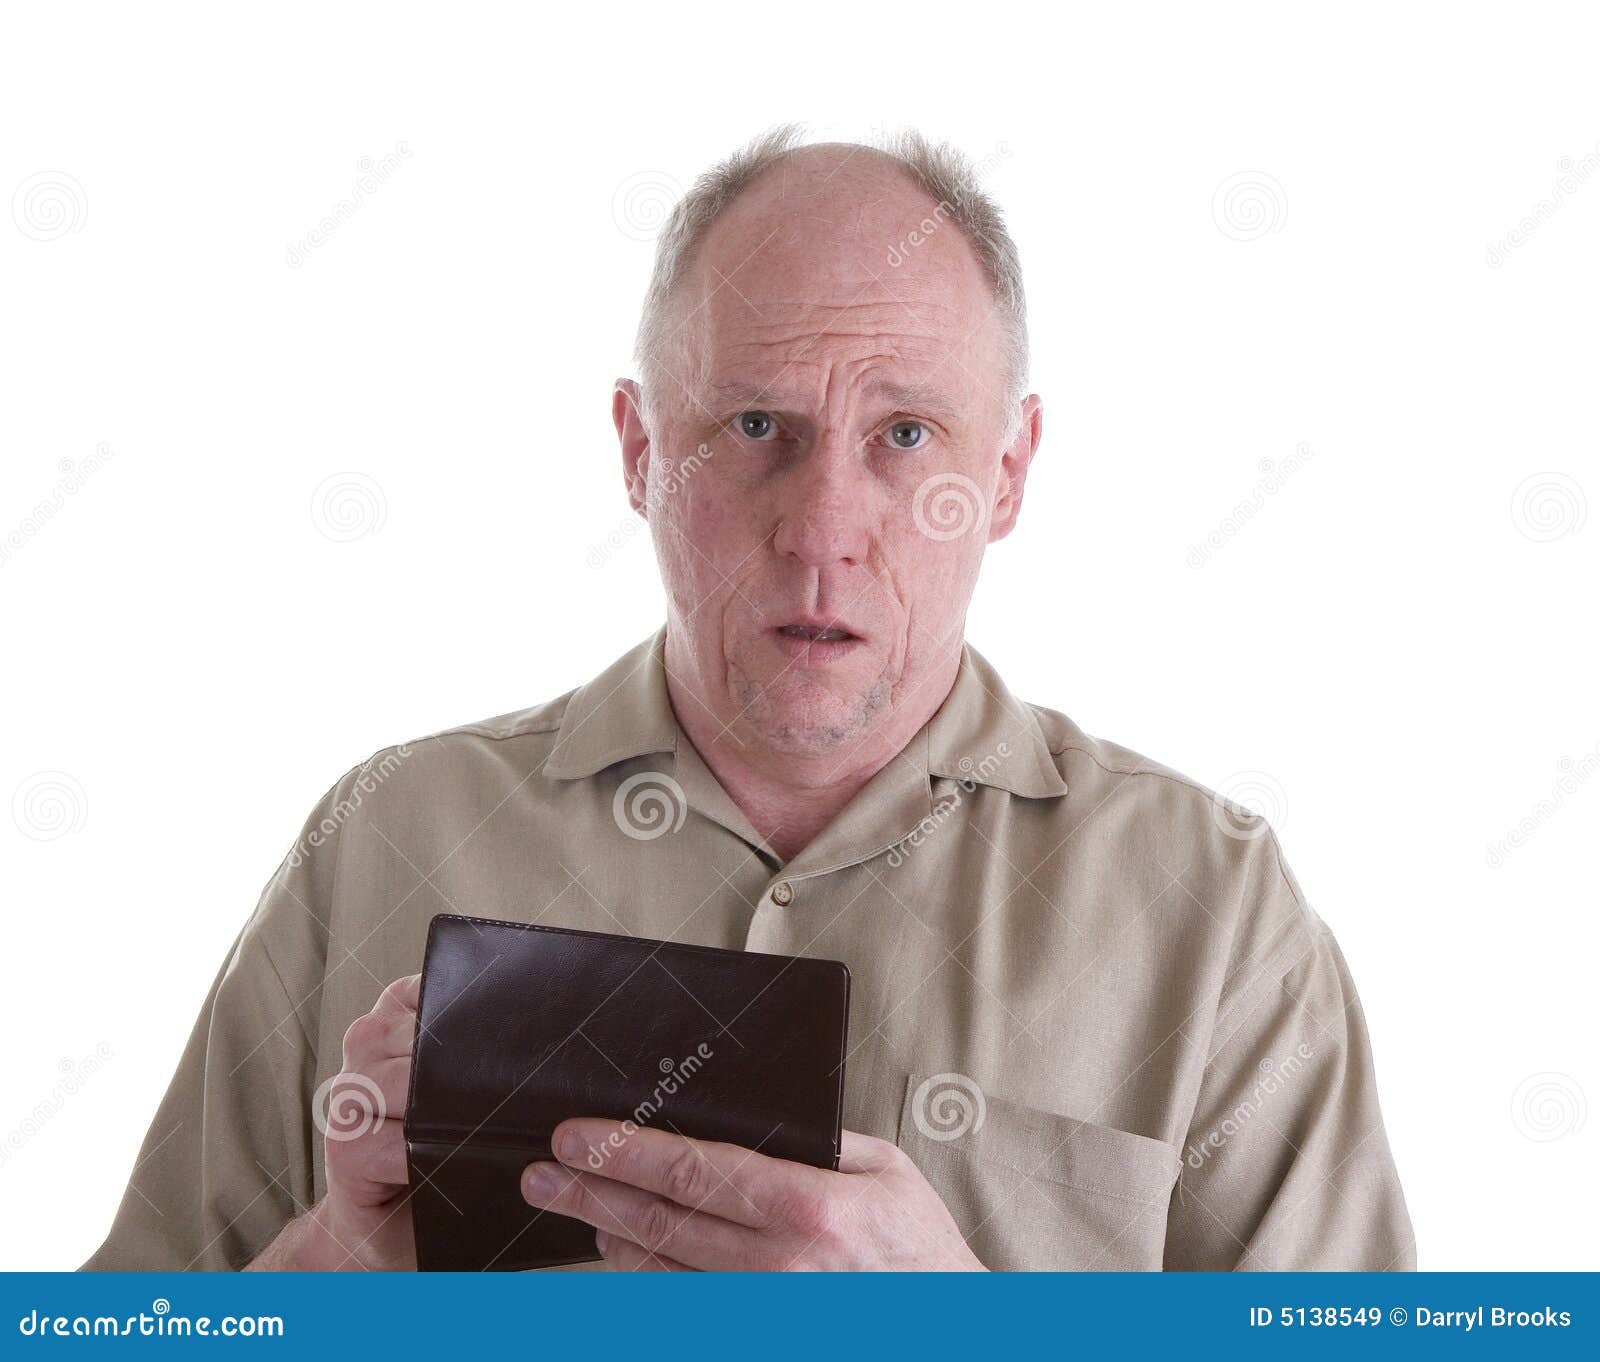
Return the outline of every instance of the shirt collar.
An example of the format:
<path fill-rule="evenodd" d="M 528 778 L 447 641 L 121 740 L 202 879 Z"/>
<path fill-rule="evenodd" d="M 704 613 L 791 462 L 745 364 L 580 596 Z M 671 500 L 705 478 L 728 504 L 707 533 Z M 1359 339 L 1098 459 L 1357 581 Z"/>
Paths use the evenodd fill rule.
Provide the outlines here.
<path fill-rule="evenodd" d="M 951 691 L 926 728 L 929 774 L 994 787 L 1028 798 L 1063 797 L 1069 789 L 1061 776 L 1036 710 L 1012 695 L 992 665 L 970 645 L 964 645 L 959 669 Z"/>
<path fill-rule="evenodd" d="M 575 779 L 594 775 L 607 766 L 648 753 L 676 751 L 679 729 L 668 698 L 663 657 L 665 626 L 573 693 L 564 713 L 555 745 L 544 766 L 545 774 L 560 779 Z"/>

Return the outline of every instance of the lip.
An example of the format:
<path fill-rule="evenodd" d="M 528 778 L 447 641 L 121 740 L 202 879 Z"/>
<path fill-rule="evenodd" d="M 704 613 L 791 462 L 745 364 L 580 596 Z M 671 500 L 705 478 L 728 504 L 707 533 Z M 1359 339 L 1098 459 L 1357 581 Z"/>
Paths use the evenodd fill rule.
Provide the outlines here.
<path fill-rule="evenodd" d="M 865 644 L 865 639 L 851 631 L 841 622 L 801 616 L 772 627 L 768 632 L 776 647 L 790 659 L 793 666 L 807 668 L 826 666 L 844 658 Z M 847 636 L 841 639 L 820 639 L 784 631 L 791 628 L 844 631 Z"/>

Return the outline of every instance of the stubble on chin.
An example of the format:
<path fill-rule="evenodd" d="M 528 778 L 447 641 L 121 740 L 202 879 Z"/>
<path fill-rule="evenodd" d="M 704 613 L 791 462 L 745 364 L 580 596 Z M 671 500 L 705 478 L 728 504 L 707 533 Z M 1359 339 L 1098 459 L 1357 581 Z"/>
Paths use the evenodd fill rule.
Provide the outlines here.
<path fill-rule="evenodd" d="M 846 697 L 830 695 L 827 701 L 817 705 L 787 704 L 772 692 L 774 687 L 762 687 L 738 668 L 729 670 L 741 716 L 737 726 L 746 728 L 771 750 L 796 757 L 829 755 L 859 744 L 884 714 L 893 693 L 887 674 L 876 677 L 863 692 Z"/>

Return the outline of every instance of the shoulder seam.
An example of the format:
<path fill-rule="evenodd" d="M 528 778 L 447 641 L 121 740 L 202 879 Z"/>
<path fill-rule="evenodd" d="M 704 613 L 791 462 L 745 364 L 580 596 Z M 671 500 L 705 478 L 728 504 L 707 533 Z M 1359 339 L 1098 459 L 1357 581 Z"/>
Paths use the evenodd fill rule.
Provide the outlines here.
<path fill-rule="evenodd" d="M 542 735 L 559 731 L 564 721 L 567 703 L 563 703 L 560 712 L 549 719 L 517 726 L 508 732 L 494 732 L 486 728 L 483 721 L 471 722 L 382 747 L 346 772 L 346 776 L 362 770 L 387 753 L 453 737 L 474 737 L 489 741 L 504 741 L 522 737 Z M 570 703 L 570 696 L 563 698 Z"/>
<path fill-rule="evenodd" d="M 1079 743 L 1069 739 L 1058 748 L 1050 748 L 1051 756 L 1059 756 L 1068 751 L 1080 752 L 1107 773 L 1128 776 L 1153 776 L 1176 783 L 1209 799 L 1220 799 L 1225 797 L 1192 779 L 1169 769 L 1156 769 L 1161 763 L 1155 763 L 1148 769 L 1109 765 L 1095 753 Z M 1252 817 L 1261 817 L 1252 813 Z"/>

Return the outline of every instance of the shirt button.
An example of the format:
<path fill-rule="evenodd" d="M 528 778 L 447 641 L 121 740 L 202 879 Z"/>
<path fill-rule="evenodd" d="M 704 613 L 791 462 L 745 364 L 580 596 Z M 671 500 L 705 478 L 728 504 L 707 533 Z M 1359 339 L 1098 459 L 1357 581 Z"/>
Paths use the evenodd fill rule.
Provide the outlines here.
<path fill-rule="evenodd" d="M 772 901 L 779 907 L 785 907 L 792 903 L 794 896 L 794 889 L 788 882 L 780 881 L 771 890 Z"/>

